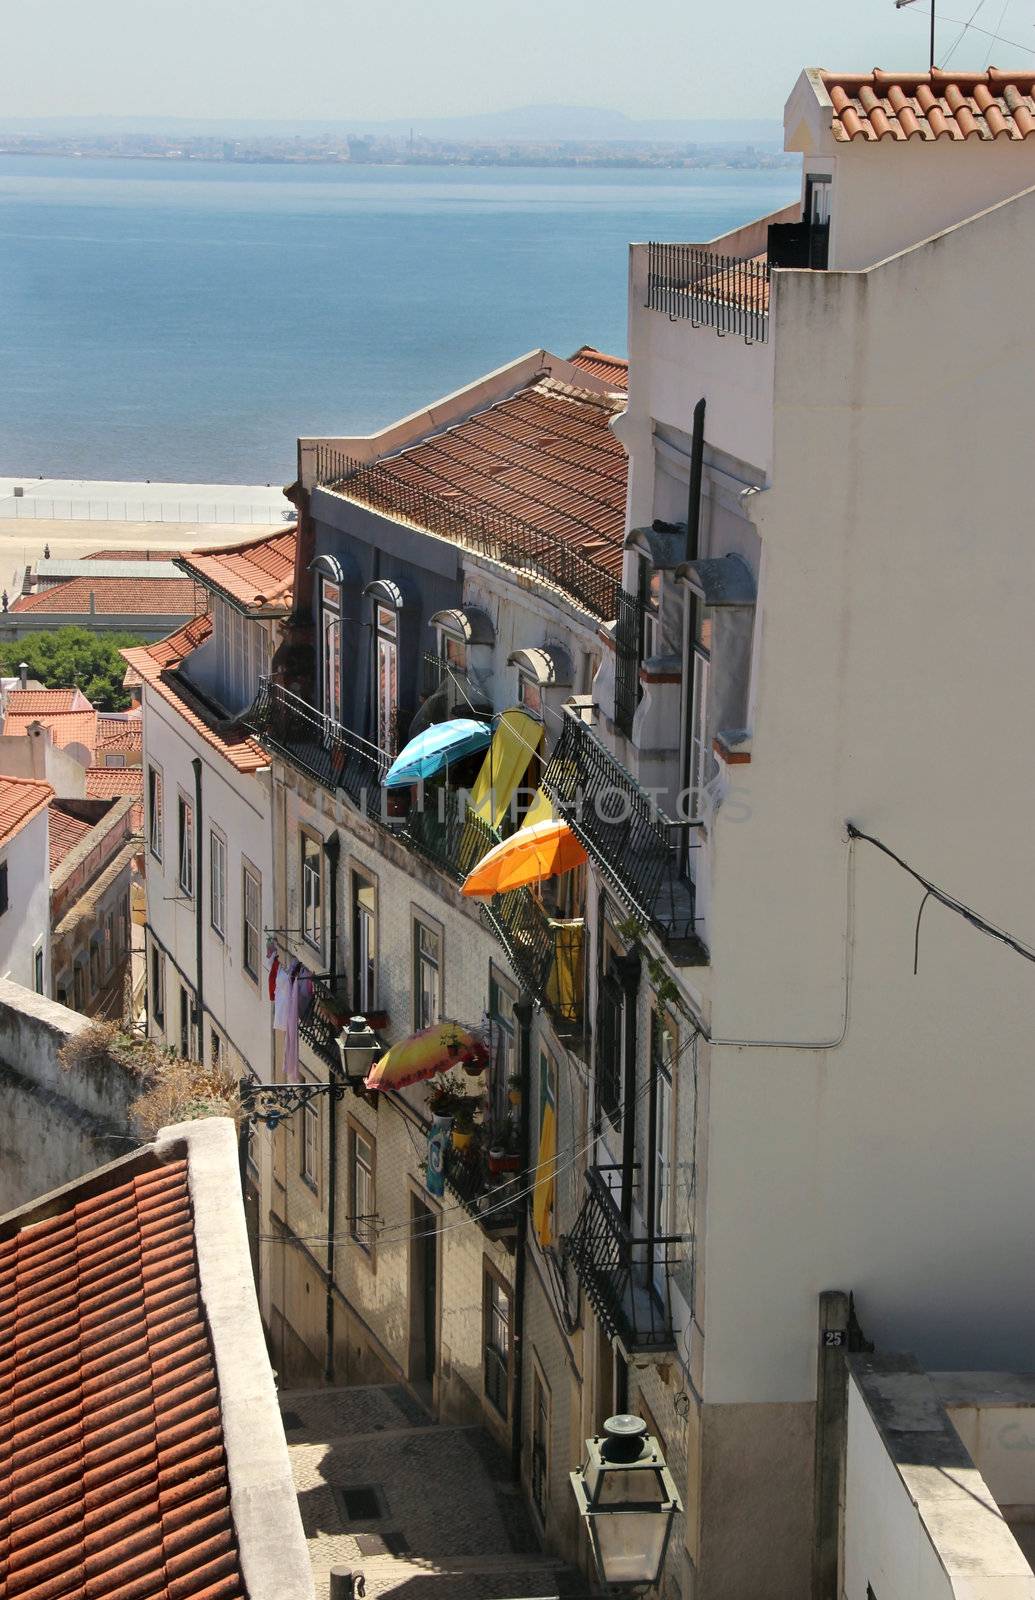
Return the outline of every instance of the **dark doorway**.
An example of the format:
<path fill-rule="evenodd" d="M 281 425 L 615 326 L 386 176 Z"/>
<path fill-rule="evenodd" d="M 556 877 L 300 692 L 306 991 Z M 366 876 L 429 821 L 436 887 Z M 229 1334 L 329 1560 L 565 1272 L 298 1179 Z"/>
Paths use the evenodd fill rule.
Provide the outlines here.
<path fill-rule="evenodd" d="M 411 1266 L 410 1381 L 429 1390 L 433 1386 L 437 1365 L 438 1289 L 438 1246 L 436 1214 L 414 1195 L 411 1201 Z"/>

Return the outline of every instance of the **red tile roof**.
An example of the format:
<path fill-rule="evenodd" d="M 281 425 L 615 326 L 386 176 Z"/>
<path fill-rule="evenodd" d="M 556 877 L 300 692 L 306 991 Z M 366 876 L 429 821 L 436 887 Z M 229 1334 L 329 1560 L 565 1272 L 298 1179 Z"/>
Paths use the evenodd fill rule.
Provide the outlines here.
<path fill-rule="evenodd" d="M 61 809 L 60 802 L 51 800 L 50 805 L 49 830 L 50 870 L 53 873 L 65 858 L 91 830 L 93 824 L 70 815 Z"/>
<path fill-rule="evenodd" d="M 27 712 L 8 712 L 3 725 L 4 735 L 17 735 L 26 733 L 31 724 L 38 722 L 50 730 L 53 744 L 59 748 L 65 748 L 72 744 L 81 744 L 92 753 L 95 749 L 97 722 L 97 713 L 92 709 L 40 715 Z"/>
<path fill-rule="evenodd" d="M 818 74 L 833 106 L 832 131 L 838 141 L 861 140 L 865 142 L 948 139 L 952 141 L 1005 139 L 1019 141 L 1035 134 L 1035 72 L 1028 70 L 1019 73 L 992 68 L 981 74 L 938 71 L 913 75 L 875 70 L 866 74 L 840 74 L 824 71 Z"/>
<path fill-rule="evenodd" d="M 66 1203 L 65 1208 L 0 1240 L 0 1481 L 4 1488 L 0 1565 L 13 1600 L 245 1600 L 230 1494 L 214 1356 L 201 1298 L 186 1162 L 180 1159 Z"/>
<path fill-rule="evenodd" d="M 97 722 L 97 740 L 96 749 L 98 754 L 108 751 L 115 752 L 143 750 L 143 734 L 142 719 L 139 715 L 128 718 L 98 713 Z"/>
<path fill-rule="evenodd" d="M 149 646 L 126 648 L 121 653 L 128 664 L 138 672 L 142 681 L 153 689 L 183 717 L 205 740 L 241 772 L 252 772 L 269 764 L 268 757 L 259 743 L 239 726 L 228 724 L 211 711 L 177 672 L 179 665 L 211 634 L 211 617 L 197 618 L 166 638 Z"/>
<path fill-rule="evenodd" d="M 568 359 L 573 365 L 613 384 L 615 389 L 624 392 L 628 389 L 628 360 L 603 353 L 591 346 L 583 345 Z"/>
<path fill-rule="evenodd" d="M 35 715 L 60 713 L 78 709 L 90 709 L 91 703 L 78 687 L 31 690 L 12 689 L 7 694 L 5 704 L 7 713 L 16 712 L 31 713 Z"/>
<path fill-rule="evenodd" d="M 106 577 L 97 579 L 77 577 L 19 597 L 10 605 L 10 612 L 40 611 L 57 614 L 91 614 L 91 596 L 96 614 L 180 616 L 194 612 L 193 586 L 189 578 L 147 578 Z"/>
<path fill-rule="evenodd" d="M 143 798 L 143 770 L 141 766 L 120 768 L 99 766 L 88 766 L 85 773 L 85 796 L 90 799 L 100 799 L 117 798 L 129 795 Z"/>
<path fill-rule="evenodd" d="M 13 837 L 48 805 L 54 792 L 50 784 L 43 781 L 0 776 L 0 847 L 8 844 Z"/>
<path fill-rule="evenodd" d="M 200 550 L 188 553 L 179 560 L 182 567 L 202 583 L 250 610 L 288 610 L 291 602 L 296 545 L 296 526 L 273 535 L 222 548 Z"/>
<path fill-rule="evenodd" d="M 370 503 L 420 524 L 420 509 L 408 495 L 414 491 L 459 511 L 504 513 L 573 548 L 604 572 L 617 576 L 621 574 L 627 473 L 627 455 L 609 426 L 625 400 L 570 387 L 546 376 L 454 426 L 378 463 L 378 484 Z"/>
<path fill-rule="evenodd" d="M 148 561 L 164 563 L 171 561 L 178 551 L 149 547 L 144 549 L 112 549 L 95 551 L 83 556 L 81 560 L 108 561 L 118 561 L 123 560 L 137 562 Z"/>

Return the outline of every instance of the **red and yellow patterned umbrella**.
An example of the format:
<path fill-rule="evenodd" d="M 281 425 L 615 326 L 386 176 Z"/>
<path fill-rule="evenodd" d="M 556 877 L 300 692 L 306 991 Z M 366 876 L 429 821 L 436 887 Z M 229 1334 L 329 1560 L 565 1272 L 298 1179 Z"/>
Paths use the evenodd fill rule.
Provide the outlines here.
<path fill-rule="evenodd" d="M 368 1090 L 396 1090 L 433 1077 L 456 1066 L 483 1068 L 489 1061 L 489 1049 L 483 1037 L 478 1031 L 447 1020 L 420 1031 L 395 1044 L 374 1065 L 364 1081 Z"/>

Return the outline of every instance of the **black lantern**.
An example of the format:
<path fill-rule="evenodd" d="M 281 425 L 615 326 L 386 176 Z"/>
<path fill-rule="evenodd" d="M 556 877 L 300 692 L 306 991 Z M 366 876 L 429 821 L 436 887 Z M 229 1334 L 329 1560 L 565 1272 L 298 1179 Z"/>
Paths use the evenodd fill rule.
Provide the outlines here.
<path fill-rule="evenodd" d="M 661 1576 L 674 1516 L 683 1509 L 674 1483 L 656 1439 L 648 1434 L 644 1420 L 636 1416 L 621 1413 L 606 1420 L 603 1435 L 587 1440 L 587 1462 L 569 1478 L 588 1533 L 599 1574 L 607 1587 L 621 1590 L 646 1589 L 656 1584 Z"/>
<path fill-rule="evenodd" d="M 376 1033 L 362 1016 L 353 1016 L 349 1021 L 348 1027 L 339 1034 L 336 1041 L 341 1058 L 343 1073 L 351 1088 L 362 1087 L 365 1079 L 372 1067 L 376 1058 L 382 1053 L 382 1045 Z"/>

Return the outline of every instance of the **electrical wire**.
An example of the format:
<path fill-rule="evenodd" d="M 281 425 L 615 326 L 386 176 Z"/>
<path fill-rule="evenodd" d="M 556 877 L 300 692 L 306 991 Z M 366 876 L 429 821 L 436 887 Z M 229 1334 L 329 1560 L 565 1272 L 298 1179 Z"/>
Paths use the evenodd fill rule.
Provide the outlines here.
<path fill-rule="evenodd" d="M 960 32 L 944 57 L 940 69 L 945 71 L 952 56 L 983 7 L 985 0 L 979 0 L 968 21 L 963 24 Z"/>
<path fill-rule="evenodd" d="M 999 43 L 1021 50 L 1029 54 L 1035 55 L 1035 47 L 1025 45 L 1017 41 L 1005 38 L 997 33 L 967 22 L 963 19 L 941 16 L 940 20 L 969 29 Z M 915 12 L 911 9 L 906 13 L 915 17 L 916 21 L 926 18 L 925 27 L 929 22 L 930 10 Z"/>

